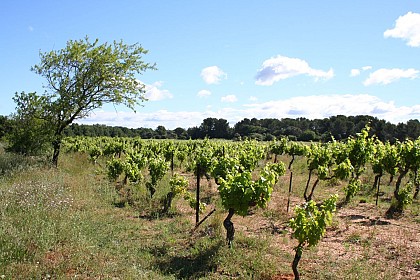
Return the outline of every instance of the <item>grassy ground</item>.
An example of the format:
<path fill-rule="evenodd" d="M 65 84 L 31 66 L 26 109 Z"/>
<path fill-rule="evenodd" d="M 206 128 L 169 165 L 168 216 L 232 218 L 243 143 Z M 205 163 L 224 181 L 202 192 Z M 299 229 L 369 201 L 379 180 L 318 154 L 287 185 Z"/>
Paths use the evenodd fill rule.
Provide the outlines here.
<path fill-rule="evenodd" d="M 91 164 L 83 154 L 62 155 L 58 169 L 50 168 L 41 162 L 1 153 L 0 158 L 1 177 L 0 183 L 0 279 L 290 279 L 292 272 L 290 266 L 294 253 L 295 240 L 291 239 L 287 223 L 292 214 L 286 212 L 288 178 L 287 174 L 279 184 L 267 209 L 254 211 L 246 217 L 233 216 L 236 229 L 234 246 L 232 250 L 226 246 L 224 229 L 221 223 L 227 214 L 220 206 L 214 183 L 203 180 L 203 195 L 209 203 L 208 212 L 215 207 L 217 211 L 196 230 L 192 231 L 195 221 L 194 213 L 182 199 L 176 199 L 170 215 L 160 216 L 156 210 L 156 202 L 142 198 L 142 187 L 137 192 L 139 198 L 134 206 L 123 204 L 113 185 L 101 174 L 99 166 Z M 340 209 L 336 215 L 333 225 L 319 245 L 304 252 L 299 266 L 303 279 L 420 279 L 420 235 L 419 202 L 415 201 L 400 219 L 389 219 L 384 216 L 392 189 L 385 186 L 378 208 L 374 202 L 374 196 L 368 193 L 368 188 L 348 205 Z M 291 200 L 292 207 L 302 202 L 303 187 L 306 182 L 304 163 L 297 161 L 294 165 L 294 190 Z M 342 185 L 328 183 L 318 186 L 315 199 L 322 199 L 332 192 L 336 192 L 343 196 Z M 191 176 L 191 186 L 196 181 Z M 162 184 L 168 183 L 166 177 Z"/>

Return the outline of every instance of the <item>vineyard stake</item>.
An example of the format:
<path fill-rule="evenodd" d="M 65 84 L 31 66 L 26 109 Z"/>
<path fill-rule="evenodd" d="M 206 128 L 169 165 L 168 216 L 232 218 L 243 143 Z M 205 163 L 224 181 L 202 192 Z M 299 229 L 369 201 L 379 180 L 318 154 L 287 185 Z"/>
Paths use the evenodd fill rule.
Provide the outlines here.
<path fill-rule="evenodd" d="M 199 218 L 200 204 L 200 183 L 201 167 L 199 163 L 198 163 L 196 167 L 197 173 L 197 180 L 196 197 L 196 224 L 200 223 L 199 222 Z"/>
<path fill-rule="evenodd" d="M 206 215 L 202 220 L 197 223 L 192 231 L 193 233 L 204 221 L 216 211 L 216 209 L 214 209 Z"/>
<path fill-rule="evenodd" d="M 287 212 L 289 212 L 290 200 L 290 198 L 292 190 L 292 185 L 293 173 L 290 169 L 290 176 L 289 185 L 289 189 L 287 205 Z"/>

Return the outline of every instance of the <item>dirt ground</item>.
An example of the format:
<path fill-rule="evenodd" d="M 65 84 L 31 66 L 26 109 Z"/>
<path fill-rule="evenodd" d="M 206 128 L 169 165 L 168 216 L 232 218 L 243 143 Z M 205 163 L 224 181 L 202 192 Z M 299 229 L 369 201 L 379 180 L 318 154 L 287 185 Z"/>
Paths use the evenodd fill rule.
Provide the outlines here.
<path fill-rule="evenodd" d="M 326 234 L 316 248 L 304 253 L 298 267 L 307 271 L 329 269 L 343 270 L 349 262 L 361 260 L 361 264 L 383 267 L 383 274 L 393 270 L 392 274 L 397 275 L 395 279 L 420 279 L 420 224 L 412 221 L 414 217 L 386 218 L 383 209 L 367 203 L 358 203 L 337 209 L 333 223 L 327 230 Z M 258 214 L 243 218 L 237 218 L 237 231 L 244 231 L 251 235 L 264 231 L 269 231 L 273 234 L 276 245 L 294 256 L 293 247 L 297 245 L 295 240 L 290 238 L 291 234 L 286 222 L 293 212 L 292 207 L 288 214 L 286 210 L 286 199 L 275 192 L 267 210 L 278 213 L 284 218 L 279 222 L 275 219 Z M 293 274 L 283 274 L 272 277 L 273 280 L 294 279 Z M 292 201 L 290 205 L 297 205 L 299 201 Z"/>

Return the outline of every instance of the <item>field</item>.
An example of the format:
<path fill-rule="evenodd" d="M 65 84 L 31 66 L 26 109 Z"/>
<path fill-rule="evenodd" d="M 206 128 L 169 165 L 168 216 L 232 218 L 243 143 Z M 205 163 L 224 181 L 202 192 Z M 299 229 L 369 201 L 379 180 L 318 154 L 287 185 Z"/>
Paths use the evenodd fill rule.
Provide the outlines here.
<path fill-rule="evenodd" d="M 294 215 L 293 208 L 304 202 L 303 193 L 307 178 L 306 159 L 297 157 L 293 165 L 293 187 L 290 212 L 286 211 L 290 172 L 285 173 L 275 187 L 271 200 L 265 209 L 252 209 L 246 217 L 234 215 L 232 219 L 236 229 L 235 238 L 232 249 L 227 246 L 223 224 L 227 211 L 222 207 L 216 184 L 213 179 L 201 178 L 201 197 L 208 205 L 201 218 L 215 208 L 214 213 L 195 229 L 195 212 L 182 197 L 176 197 L 169 212 L 162 215 L 159 204 L 167 191 L 171 172 L 167 173 L 159 183 L 154 199 L 147 198 L 147 192 L 144 185 L 136 186 L 134 203 L 130 203 L 107 177 L 104 160 L 93 163 L 85 152 L 62 153 L 57 169 L 51 167 L 42 160 L 7 154 L 0 150 L 0 165 L 3 171 L 0 178 L 0 279 L 294 279 L 291 266 L 297 241 L 292 238 L 288 221 Z M 299 267 L 303 279 L 420 279 L 420 208 L 418 200 L 414 200 L 399 217 L 389 217 L 385 214 L 390 205 L 393 187 L 382 184 L 378 206 L 375 205 L 375 192 L 371 190 L 374 176 L 369 168 L 362 178 L 363 186 L 355 197 L 347 204 L 342 203 L 344 182 L 338 181 L 321 181 L 314 196 L 315 201 L 321 201 L 333 193 L 339 194 L 339 205 L 332 224 L 321 241 L 316 247 L 305 249 Z M 194 191 L 197 177 L 180 166 L 174 169 L 188 178 L 190 192 Z M 290 162 L 290 156 L 284 155 L 278 159 L 286 163 Z M 387 182 L 390 178 L 384 175 L 383 182 Z"/>

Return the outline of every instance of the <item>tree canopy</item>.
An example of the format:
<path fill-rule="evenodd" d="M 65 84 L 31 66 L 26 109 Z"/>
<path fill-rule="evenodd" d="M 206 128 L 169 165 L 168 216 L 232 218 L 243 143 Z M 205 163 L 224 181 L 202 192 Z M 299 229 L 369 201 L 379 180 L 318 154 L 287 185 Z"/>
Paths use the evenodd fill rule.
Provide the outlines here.
<path fill-rule="evenodd" d="M 155 64 L 143 62 L 143 56 L 149 52 L 137 44 L 129 45 L 115 41 L 111 44 L 107 43 L 100 44 L 98 39 L 91 43 L 88 37 L 80 40 L 69 40 L 65 48 L 39 54 L 41 62 L 30 69 L 46 79 L 45 93 L 39 97 L 42 103 L 38 107 L 41 111 L 35 114 L 37 118 L 46 122 L 51 130 L 51 141 L 54 150 L 52 160 L 55 165 L 57 164 L 61 141 L 64 129 L 74 121 L 87 116 L 94 110 L 108 103 L 117 104 L 122 104 L 135 111 L 135 106 L 146 100 L 145 95 L 145 85 L 140 82 L 136 76 L 146 71 L 155 69 Z M 17 104 L 17 114 L 28 109 L 31 105 L 21 101 L 27 100 L 29 95 L 25 93 L 15 95 L 15 100 Z"/>

